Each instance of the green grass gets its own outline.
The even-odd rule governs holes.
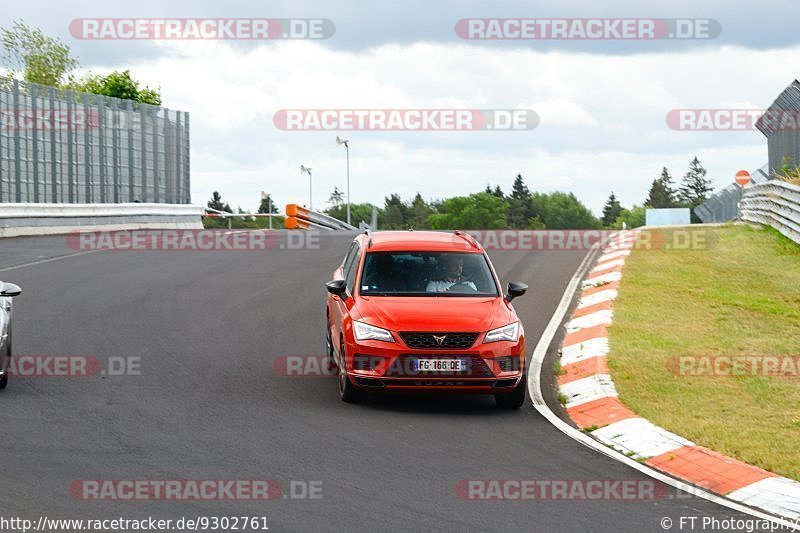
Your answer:
[[[613,325],[609,329],[611,352],[609,366],[622,401],[636,413],[669,430],[708,448],[800,481],[800,377],[737,376],[733,377],[681,376],[668,368],[668,361],[676,356],[739,355],[800,355],[800,247],[773,230],[734,225],[705,230],[714,232],[707,250],[634,250],[628,259],[615,308]]]

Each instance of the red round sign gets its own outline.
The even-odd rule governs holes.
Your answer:
[[[736,173],[736,177],[735,179],[737,184],[741,186],[745,186],[749,183],[751,178],[749,172],[745,170],[741,170]]]

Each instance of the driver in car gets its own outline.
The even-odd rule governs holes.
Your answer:
[[[462,276],[463,270],[463,258],[454,255],[444,254],[439,258],[444,268],[444,272],[442,279],[429,281],[426,288],[426,292],[445,292],[457,287],[468,287],[477,292],[477,288],[473,282],[467,280]]]

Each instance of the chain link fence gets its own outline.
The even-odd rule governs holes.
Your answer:
[[[737,218],[739,211],[739,203],[742,197],[742,189],[739,185],[732,183],[711,196],[705,202],[694,208],[694,212],[703,223],[717,223],[729,221]],[[762,183],[769,180],[768,169],[768,165],[765,165],[759,169],[751,172],[751,183]]]
[[[189,114],[133,101],[67,90],[0,77],[0,203],[126,203],[130,202],[188,204],[190,199]]]

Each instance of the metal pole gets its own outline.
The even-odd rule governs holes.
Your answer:
[[[350,203],[351,205],[350,196],[350,176],[349,153],[349,141],[345,142],[347,163],[347,224],[350,225],[351,223],[351,214]]]
[[[268,217],[269,223],[269,229],[271,230],[273,229],[272,224],[272,218],[271,213],[272,215],[271,208],[271,196],[272,195],[268,196],[268,212],[270,216]]]

